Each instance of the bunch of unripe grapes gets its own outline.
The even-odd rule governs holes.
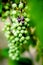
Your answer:
[[[4,30],[6,38],[8,39],[8,44],[9,50],[8,54],[9,52],[9,57],[13,60],[19,60],[20,56],[22,52],[21,53],[22,50],[20,49],[24,47],[22,46],[28,44],[29,46],[30,34],[29,36],[29,31],[30,23],[29,25],[30,20],[27,15],[29,14],[26,14],[25,9],[26,9],[26,5],[24,8],[24,5],[21,1],[18,6],[16,3],[14,3],[12,4],[12,8],[11,8],[9,13],[11,22],[5,22]],[[7,12],[8,12],[8,11],[7,10]]]

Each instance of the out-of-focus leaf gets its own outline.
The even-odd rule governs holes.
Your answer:
[[[43,42],[43,0],[30,0],[31,11],[30,9],[31,18],[35,21],[32,21],[35,23],[38,36],[42,44]]]
[[[16,3],[19,3],[21,1],[19,0],[15,0]]]
[[[1,48],[0,50],[0,62],[3,58],[1,51]]]
[[[9,65],[32,65],[32,63],[31,59],[24,58],[20,58],[20,60],[16,61],[14,61],[10,59],[8,59],[8,61]]]
[[[0,15],[2,12],[2,0],[0,0]]]
[[[36,33],[39,39],[41,44],[39,46],[40,52],[42,55],[43,45],[43,0],[30,0],[29,3],[31,10],[29,12],[31,16],[30,16],[33,21],[34,24],[35,22],[36,29]]]
[[[16,61],[9,59],[8,60],[8,65],[20,65],[16,62],[18,61]]]
[[[4,58],[7,58],[8,56],[8,48],[5,48],[1,50],[1,53]]]

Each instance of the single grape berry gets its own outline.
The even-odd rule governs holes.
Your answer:
[[[20,16],[17,18],[18,22],[22,21],[21,20],[21,17]]]
[[[24,3],[20,2],[19,7],[21,10],[23,8],[23,4]]]
[[[12,8],[16,8],[18,6],[15,4],[16,3],[12,4]]]
[[[24,17],[21,17],[21,21],[24,21],[25,20]]]

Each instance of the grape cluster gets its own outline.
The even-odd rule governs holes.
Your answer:
[[[9,57],[13,60],[18,60],[20,56],[21,52],[21,47],[26,44],[30,45],[29,44],[30,37],[29,33],[29,29],[30,25],[29,22],[30,20],[27,16],[26,12],[22,10],[25,10],[25,7],[24,7],[22,2],[21,1],[17,7],[17,4],[13,3],[12,5],[12,9],[10,9],[10,13],[9,13],[11,21],[12,22],[6,22],[4,29],[5,35],[7,37],[8,41],[9,52],[7,53],[9,53]]]

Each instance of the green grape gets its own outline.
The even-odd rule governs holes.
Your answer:
[[[22,12],[18,11],[17,12],[17,16],[20,16],[20,13]]]
[[[13,48],[11,49],[9,49],[9,57],[13,59],[11,60],[18,60],[19,58],[19,54],[20,54],[17,46],[15,46],[13,50]],[[14,54],[14,52],[15,52],[15,53]]]
[[[16,37],[15,40],[16,42],[20,39]]]
[[[24,22],[24,25],[27,26],[27,22]]]
[[[14,36],[12,36],[11,35],[10,40],[14,39]]]
[[[9,49],[10,47],[10,49],[14,49],[14,45],[10,45]]]
[[[15,46],[13,45],[14,46],[10,46],[9,49],[14,49]]]
[[[19,25],[22,26],[22,23],[20,21]]]
[[[24,26],[21,28],[25,30],[25,26]]]
[[[30,36],[26,36],[26,40],[29,40],[30,38]]]
[[[8,31],[11,29],[8,27],[5,29]]]
[[[21,33],[24,33],[24,30],[21,30]]]
[[[9,53],[9,57],[12,57],[14,55],[11,53]]]
[[[24,41],[25,38],[22,36],[20,40],[20,42]]]
[[[11,10],[10,13],[11,16],[16,15],[17,11],[16,13],[16,10]]]
[[[12,56],[12,60],[15,60],[16,57],[14,56]]]
[[[26,40],[24,40],[23,44],[27,44],[28,41]]]
[[[5,18],[9,15],[9,11],[7,11],[1,15],[3,16],[1,17]]]
[[[18,34],[21,32],[18,30],[15,32]]]
[[[7,14],[5,13],[4,14],[3,12],[2,17],[4,20],[7,16]]]
[[[5,13],[7,17],[9,15],[9,11],[7,11]]]
[[[18,50],[18,47],[15,47],[15,50]]]
[[[15,52],[15,48],[10,48],[9,46],[9,51],[8,52],[9,54]]]
[[[18,27],[17,30],[21,30],[21,27]]]
[[[15,13],[16,15],[16,10],[12,11],[13,16]]]
[[[12,21],[15,22],[16,18],[14,17],[13,16]]]
[[[25,21],[28,22],[31,20],[28,18],[26,18]]]
[[[20,54],[19,47],[16,51],[15,56],[16,54],[19,55]]]
[[[29,25],[31,24],[27,24],[27,27],[31,26]]]
[[[15,52],[15,48],[11,49],[10,48],[10,52]]]
[[[24,3],[20,2],[19,7],[20,9],[23,8],[23,4]]]
[[[22,46],[22,43],[20,41],[20,46]]]
[[[7,6],[3,7],[6,9],[9,9],[9,7]]]
[[[25,6],[25,11],[29,10],[28,9],[28,5]]]
[[[26,17],[27,17],[27,15],[24,11],[23,16]]]
[[[28,31],[26,30],[23,32],[26,34],[28,34]]]
[[[5,9],[9,9],[9,8],[6,4],[4,7]]]
[[[14,34],[16,30],[14,28],[12,31],[13,35]]]
[[[13,46],[14,46],[14,43],[10,43],[9,42],[8,47]]]
[[[20,32],[19,37],[22,37],[22,34]]]
[[[16,3],[12,4],[12,8],[16,8],[18,6],[15,4]]]
[[[17,35],[16,31],[14,34],[13,32],[14,36],[18,36]]]
[[[12,41],[11,39],[11,43],[15,43],[15,42],[14,38]]]
[[[6,3],[4,7],[6,10],[9,9],[9,3]]]
[[[15,28],[18,27],[18,22],[16,25],[15,21],[12,25],[11,30],[13,29],[17,29]]]

